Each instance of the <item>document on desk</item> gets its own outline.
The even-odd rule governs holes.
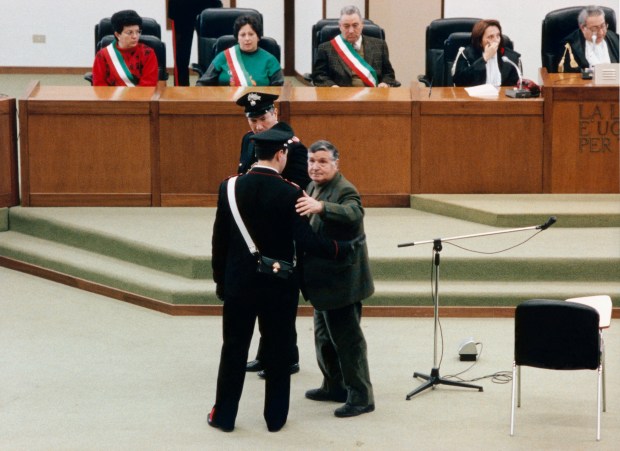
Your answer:
[[[499,88],[494,86],[490,84],[481,85],[470,87],[466,87],[465,89],[467,93],[468,93],[470,97],[489,98],[497,98],[499,94]]]

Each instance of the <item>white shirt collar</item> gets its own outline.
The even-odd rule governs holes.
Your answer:
[[[361,49],[362,41],[362,35],[360,35],[360,36],[356,42],[353,45],[356,51],[359,51]]]
[[[600,44],[595,44],[590,41],[585,42],[586,46],[585,51],[586,58],[591,68],[597,64],[610,63],[610,59],[606,41],[605,42],[604,38]]]

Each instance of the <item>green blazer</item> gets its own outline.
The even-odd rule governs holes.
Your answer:
[[[302,291],[305,298],[318,310],[331,310],[361,301],[374,293],[374,285],[370,270],[367,246],[364,244],[343,261],[328,260],[305,254],[303,262],[303,278]],[[310,224],[314,231],[324,237],[339,240],[350,240],[364,233],[363,221],[364,211],[358,191],[340,172],[332,180],[323,186],[319,186],[312,182],[307,187],[308,194],[324,203],[324,212],[320,215],[311,215]]]

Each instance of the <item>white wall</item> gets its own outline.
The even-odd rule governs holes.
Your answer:
[[[167,49],[171,49],[171,32],[164,31],[166,20],[165,2],[149,0],[108,0],[104,2],[91,0],[0,0],[0,9],[3,18],[0,30],[0,66],[84,67],[91,67],[94,57],[94,26],[102,17],[108,17],[118,10],[133,9],[143,16],[155,18],[162,26],[162,38],[166,43]],[[46,44],[36,44],[32,42],[32,34],[41,34],[46,36]],[[168,50],[168,64],[172,66],[172,52]]]
[[[312,25],[322,18],[322,2],[318,1],[299,0],[295,0],[295,69],[297,73],[302,74],[311,72],[311,35]]]
[[[92,65],[94,54],[94,26],[101,18],[111,16],[114,12],[124,9],[134,9],[142,16],[154,18],[162,27],[162,39],[167,45],[167,67],[173,67],[171,31],[166,30],[166,9],[164,0],[109,0],[105,2],[89,0],[0,0],[0,10],[4,19],[0,32],[0,66],[87,67]],[[284,0],[272,0],[268,2],[257,0],[237,0],[237,6],[257,9],[263,13],[265,34],[275,38],[279,43],[284,43]],[[32,42],[32,34],[41,34],[46,36],[46,44],[36,44]],[[191,61],[196,62],[196,45],[194,40]],[[224,6],[230,3],[225,1]]]
[[[541,66],[541,24],[544,17],[549,11],[569,6],[579,6],[592,4],[588,1],[564,0],[538,0],[504,1],[491,2],[487,0],[445,0],[444,7],[444,17],[478,17],[488,19],[497,19],[501,23],[503,33],[509,36],[515,43],[515,50],[522,54],[524,77],[538,82],[538,70]],[[617,20],[619,16],[618,0],[596,0],[591,3],[614,8]]]

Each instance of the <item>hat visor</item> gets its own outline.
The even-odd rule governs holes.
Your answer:
[[[245,113],[247,118],[254,118],[259,117],[263,115],[269,111],[273,106],[274,105],[267,107],[266,108],[255,111],[247,112]]]

